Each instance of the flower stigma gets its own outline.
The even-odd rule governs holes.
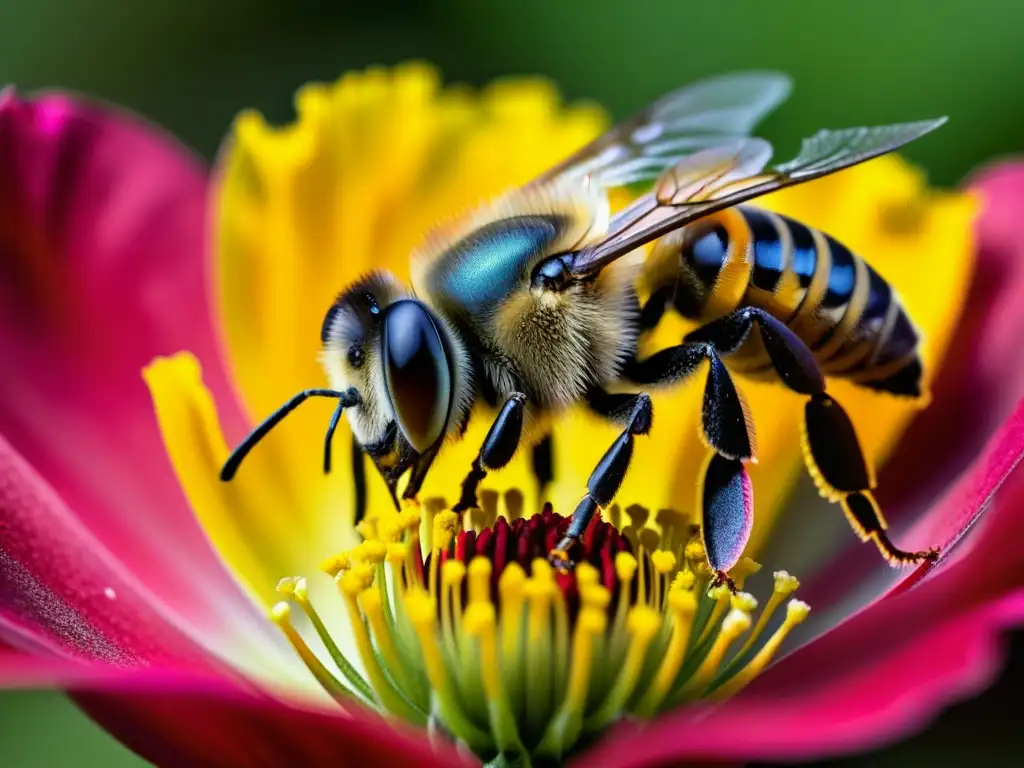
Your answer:
[[[579,563],[572,572],[556,572],[545,558],[570,523],[548,505],[537,515],[512,519],[475,509],[460,515],[438,505],[406,502],[402,511],[371,515],[358,526],[363,543],[322,563],[320,568],[333,577],[353,628],[358,659],[347,658],[311,603],[304,578],[286,577],[277,586],[282,599],[270,613],[321,686],[343,706],[355,701],[464,745],[482,760],[517,759],[521,765],[558,764],[621,718],[647,719],[696,699],[723,700],[736,694],[767,666],[790,631],[808,615],[809,605],[790,597],[800,584],[784,570],[774,573],[774,590],[763,606],[742,586],[761,566],[743,557],[729,574],[738,591],[716,583],[706,563],[699,527],[675,512],[659,512],[660,533],[645,526],[647,511],[637,506],[626,509],[627,525],[619,531],[623,512],[612,506],[590,524],[576,554]],[[308,618],[309,631],[300,633],[291,616],[296,607]],[[318,642],[333,668],[310,645]]]

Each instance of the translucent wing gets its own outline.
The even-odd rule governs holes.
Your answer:
[[[834,131],[823,130],[802,142],[801,151],[793,160],[766,169],[771,153],[770,143],[758,138],[735,139],[688,156],[663,173],[652,190],[611,219],[608,238],[579,251],[574,258],[573,273],[580,275],[595,272],[625,253],[705,215],[783,188],[823,176],[893,151],[946,123],[945,117],[927,121]]]
[[[749,134],[755,125],[787,97],[791,89],[791,81],[785,74],[771,72],[745,72],[714,77],[691,84],[663,97],[632,117],[622,122],[534,181],[537,185],[558,178],[581,178],[589,176],[592,183],[607,189],[653,179],[688,155]]]

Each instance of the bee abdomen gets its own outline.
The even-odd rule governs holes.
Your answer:
[[[787,324],[808,346],[826,375],[850,380],[865,386],[907,396],[920,395],[922,367],[918,352],[920,337],[896,293],[884,278],[864,260],[834,238],[785,216],[754,207],[742,206],[714,214],[699,222],[675,242],[679,272],[675,293],[676,310],[693,319],[706,320],[729,313],[741,306],[757,306]],[[774,378],[774,372],[759,339],[753,338],[732,358],[735,369],[758,378]]]

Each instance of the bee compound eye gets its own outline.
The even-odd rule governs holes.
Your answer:
[[[382,338],[382,357],[388,394],[397,423],[411,446],[420,453],[431,447],[443,434],[447,423],[453,394],[452,375],[447,352],[436,323],[428,311],[419,301],[403,300],[390,305],[385,311]]]

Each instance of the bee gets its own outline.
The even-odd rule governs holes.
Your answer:
[[[635,438],[650,432],[654,409],[645,388],[673,386],[693,376],[705,375],[701,435],[709,450],[699,489],[703,541],[709,567],[721,582],[742,553],[752,525],[752,487],[744,465],[756,459],[755,427],[732,376],[774,380],[806,398],[801,442],[808,469],[823,496],[840,504],[858,537],[873,541],[886,560],[897,566],[936,557],[937,551],[909,552],[894,546],[872,491],[876,483],[849,417],[827,390],[826,377],[844,378],[867,388],[924,401],[919,334],[892,287],[865,261],[827,234],[747,203],[761,195],[818,178],[893,151],[943,125],[945,118],[875,127],[820,131],[804,141],[795,159],[771,166],[772,145],[750,131],[791,92],[789,78],[773,72],[746,72],[696,82],[658,100],[531,182],[437,227],[412,254],[411,288],[384,272],[371,272],[343,290],[327,311],[321,329],[322,359],[331,388],[302,391],[265,420],[241,443],[223,467],[222,479],[231,480],[248,451],[285,415],[310,396],[338,400],[325,440],[324,469],[329,472],[332,436],[344,412],[358,448],[372,459],[397,505],[399,479],[409,473],[402,497],[415,498],[444,441],[464,435],[471,412],[485,406],[494,421],[462,485],[456,512],[477,506],[477,487],[488,472],[504,468],[523,444],[544,447],[546,425],[563,410],[581,403],[623,429],[595,466],[565,535],[548,556],[557,567],[572,568],[574,548],[594,515],[613,500],[629,467]],[[678,344],[642,357],[638,343],[670,311],[698,324]],[[613,214],[608,193],[641,184],[648,186],[631,204]]]

